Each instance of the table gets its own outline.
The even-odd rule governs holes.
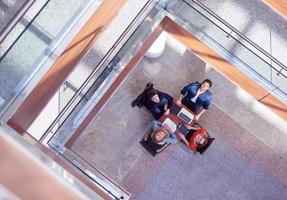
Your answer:
[[[185,122],[180,118],[176,115],[170,112],[170,114],[168,115],[164,115],[158,120],[162,122],[168,118],[174,122],[177,128],[181,123],[186,124],[188,124]],[[178,140],[184,142],[188,147],[189,145],[189,144],[186,138],[184,137],[187,136],[183,134],[176,129],[175,132],[176,135]],[[202,154],[210,145],[214,140],[214,138],[209,138],[208,142],[208,144],[198,150],[195,150]],[[173,98],[173,104],[175,104],[181,108],[184,108],[192,114],[195,115],[193,112],[183,105],[180,106],[176,104],[176,100],[177,99]],[[195,122],[194,118],[188,125],[192,126]],[[208,136],[209,137],[209,134],[207,132]]]
[[[167,118],[170,118],[176,125],[177,126],[182,123],[187,124],[187,123],[185,122],[178,116],[170,112],[169,115],[164,115],[158,120],[162,122]],[[173,104],[174,104],[180,107],[180,108],[184,108],[185,109],[192,114],[194,115],[196,114],[192,112],[192,111],[182,104],[180,105],[181,106],[177,105],[176,100],[177,99],[173,98]],[[195,123],[195,122],[194,118],[190,123],[188,123],[189,126],[190,124],[190,126]]]
[[[188,145],[188,143],[185,137],[188,132],[185,134],[184,134],[177,130],[178,126],[181,124],[187,124],[191,126],[195,123],[195,122],[194,118],[190,123],[187,123],[180,118],[179,116],[174,114],[170,112],[169,115],[163,115],[159,120],[160,122],[164,122],[168,117],[172,122],[174,122],[176,126],[174,134],[175,133],[176,135],[178,140],[181,141],[183,140],[184,143]],[[179,107],[185,109],[194,116],[195,114],[185,106],[182,103],[180,106],[176,104],[176,100],[177,99],[173,98],[173,104],[177,105]]]

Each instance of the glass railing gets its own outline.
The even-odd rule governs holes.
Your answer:
[[[153,32],[153,28],[164,18],[167,13],[162,9],[154,8],[143,21],[136,18],[108,52],[103,57],[96,57],[96,67],[92,70],[88,71],[77,84],[73,78],[68,78],[60,89],[58,94],[63,96],[59,98],[64,100],[59,109],[59,114],[40,139],[41,143],[45,140],[51,148],[63,155],[71,162],[79,162],[80,170],[88,170],[87,173],[92,179],[96,172],[90,172],[96,170],[89,165],[78,158],[78,161],[64,145],[79,126],[95,106],[103,95],[122,71],[127,64],[139,49],[145,40]],[[169,1],[173,3],[165,8],[175,21],[180,24],[196,37],[222,55],[226,59],[246,73],[271,92],[277,92],[285,98],[287,91],[285,85],[287,75],[285,66],[251,41],[222,20],[216,16],[205,7],[194,1]],[[134,26],[140,21],[138,28],[134,31],[132,35],[127,35],[132,31],[128,29]],[[85,56],[93,55],[93,49]],[[144,13],[143,11],[138,17]],[[63,94],[67,92],[70,94]]]
[[[108,53],[101,61],[97,67],[86,80],[80,89],[76,92],[74,97],[70,99],[71,103],[63,109],[63,111],[49,128],[40,140],[48,144],[49,147],[58,153],[64,158],[79,169],[83,173],[92,180],[96,182],[106,192],[114,199],[128,199],[130,194],[126,191],[114,181],[108,177],[102,172],[93,166],[69,149],[67,149],[64,145],[81,123],[94,107],[113,82],[127,65],[127,62],[131,60],[143,43],[150,35],[153,31],[153,27],[158,25],[165,15],[165,12],[159,12],[154,3],[148,6],[151,10],[147,13],[143,12],[143,21],[140,17],[140,24],[136,23],[137,27],[135,31],[132,31],[132,35],[127,34],[132,27],[128,27],[127,30]],[[128,39],[121,43],[127,35]],[[118,48],[115,55],[111,54]],[[135,26],[134,21],[130,26]],[[113,59],[109,59],[111,55]]]
[[[72,151],[68,149],[67,149],[59,144],[57,144],[56,140],[55,140],[48,145],[56,152],[62,152],[59,156],[69,162],[82,174],[87,178],[88,178],[104,193],[112,199],[122,200],[126,200],[130,198],[131,194],[122,187],[119,185],[114,181],[108,177],[101,171],[98,169],[87,163],[87,161],[83,159],[76,154]]]
[[[103,94],[110,84],[111,79],[116,78],[121,69],[118,67],[118,63],[127,52],[130,52],[130,48],[136,47],[136,41],[139,41],[138,36],[151,30],[148,27],[152,25],[151,18],[156,16],[157,11],[153,9],[156,4],[156,1],[148,1],[142,10],[141,10],[112,47],[104,56],[95,56],[96,64],[89,72],[82,76],[78,76],[78,83],[73,84],[76,78],[72,79],[73,75],[70,75],[64,84],[65,88],[68,84],[71,94],[74,87],[74,94],[72,98],[68,98],[64,94],[62,99],[65,99],[66,104],[59,110],[59,114],[40,139],[43,142],[46,136],[56,134],[57,139],[61,141],[66,141],[68,137],[67,135],[71,135],[82,119],[95,104]],[[85,63],[83,58],[80,65],[86,64]],[[93,52],[92,48],[86,56]],[[148,14],[150,18],[145,20]],[[134,27],[138,27],[136,31]],[[62,90],[63,87],[59,89]]]
[[[0,6],[0,11],[1,15],[0,20],[0,43],[2,43],[2,42],[13,28],[19,21],[22,17],[32,5],[35,1],[36,0],[28,0],[20,2],[18,1],[12,1],[6,0],[8,1],[1,1]]]
[[[33,156],[33,160],[35,160],[42,165],[44,165],[52,174],[61,179],[62,182],[69,186],[84,199],[89,199],[98,200],[103,199],[98,193],[87,186],[65,169],[37,148],[27,141],[21,136],[9,127],[6,127],[5,125],[0,127],[0,134],[4,137],[9,141],[9,140],[13,141],[13,145],[17,146],[22,151],[29,154],[29,156]],[[94,186],[98,186],[95,181],[91,181],[96,185]]]
[[[216,15],[202,4],[195,1],[170,1],[171,3],[165,7],[172,18],[184,27],[196,37],[206,44],[257,82],[284,102],[287,98],[286,67],[281,63],[270,55]],[[65,143],[79,126],[83,120],[93,108],[121,71],[125,59],[130,59],[139,47],[144,39],[151,32],[151,27],[160,21],[166,13],[163,9],[156,8],[151,11],[150,16],[145,19],[124,45],[119,43],[112,48],[98,63],[97,67],[90,74],[82,83],[81,87],[74,87],[71,81],[67,80],[61,90],[65,87],[72,91],[71,94],[72,98],[66,98],[67,102],[61,109],[60,113],[47,130],[40,140],[43,141],[48,136],[58,144]],[[116,55],[114,47],[122,46]],[[124,38],[119,38],[120,42]]]
[[[199,1],[193,0],[179,0],[174,3],[173,1],[173,6],[169,8],[168,12],[174,17],[176,21],[188,29],[193,35],[213,49],[230,62],[236,66],[258,83],[276,96],[285,103],[287,103],[287,86],[286,82],[287,74],[287,67],[249,39],[223,20]]]
[[[5,52],[1,54],[0,63],[0,78],[1,82],[0,95],[0,107],[1,115],[10,108],[10,106],[18,96],[28,92],[29,91],[24,91],[28,84],[34,79],[35,82],[42,77],[66,46],[68,41],[72,40],[75,34],[75,27],[83,24],[80,20],[86,20],[87,16],[91,16],[101,3],[101,1],[85,0],[65,0],[61,1],[53,0],[43,0],[43,4],[41,4],[41,8],[37,10],[37,14],[33,16],[33,19],[28,19],[25,14],[19,23],[20,23],[25,27],[23,32],[17,37]]]

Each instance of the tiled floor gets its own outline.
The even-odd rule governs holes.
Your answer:
[[[253,103],[245,103],[242,91],[203,62],[170,36],[164,54],[156,59],[143,58],[117,91],[91,123],[84,133],[73,147],[76,152],[95,166],[105,172],[132,193],[132,199],[193,199],[197,198],[208,199],[287,199],[287,193],[287,163],[285,159],[284,146],[279,150],[274,148],[279,141],[286,145],[287,141],[282,142],[282,138],[287,134],[272,125],[272,121],[268,121],[259,114],[252,110]],[[156,88],[177,97],[182,86],[196,80],[200,81],[207,77],[213,79],[214,85],[211,89],[214,95],[213,105],[207,113],[201,118],[200,122],[216,140],[204,155],[193,154],[182,144],[172,145],[154,158],[141,147],[138,142],[150,125],[151,116],[143,110],[136,108],[131,108],[130,103],[135,96],[143,89],[145,84],[150,81],[154,83]],[[276,153],[269,146],[278,151],[282,156]]]
[[[174,146],[167,150],[157,158],[151,158],[148,154],[144,154],[140,160],[129,173],[121,184],[133,194],[132,199],[199,199],[252,199],[286,199],[287,192],[286,188],[278,182],[262,168],[238,152],[229,144],[221,138],[217,136],[216,141],[208,152],[202,156],[198,155],[194,155],[181,146]]]

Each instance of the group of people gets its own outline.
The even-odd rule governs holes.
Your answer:
[[[158,119],[164,115],[169,115],[171,107],[173,103],[173,98],[166,93],[158,91],[152,88],[146,94],[147,98],[144,100],[143,105],[152,115],[155,119],[152,123],[152,142],[162,145],[166,144],[177,143],[177,138],[176,136],[167,125],[163,125]],[[194,120],[198,121],[202,115],[209,107],[211,103],[212,99],[212,94],[209,90],[213,83],[208,79],[206,79],[200,83],[198,82],[191,83],[185,86],[181,91],[180,97],[176,102],[176,104],[180,105],[182,104],[188,108],[195,113]],[[202,128],[185,125],[188,130],[196,130],[197,134],[193,134],[190,141],[188,141],[182,133],[178,133],[178,135],[185,143],[188,146],[193,150],[200,147],[205,145],[208,140],[208,134],[204,131],[198,131]]]

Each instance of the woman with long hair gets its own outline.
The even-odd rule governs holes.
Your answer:
[[[157,144],[161,145],[168,144],[177,143],[177,139],[175,134],[173,133],[172,132],[169,126],[165,125],[164,125],[160,122],[156,120],[153,120],[152,123],[152,130],[153,132],[151,136],[152,137],[152,141]]]

